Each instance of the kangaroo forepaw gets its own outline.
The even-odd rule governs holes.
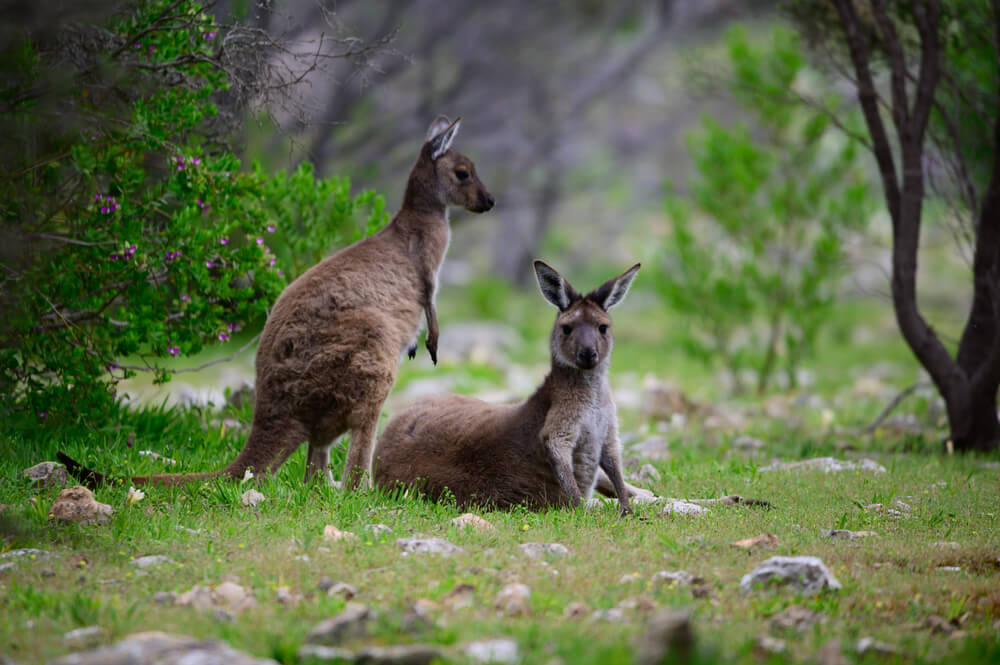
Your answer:
[[[416,357],[417,352],[418,348],[418,344],[416,340],[413,340],[407,348],[406,351],[408,358],[412,360]]]
[[[437,341],[427,340],[426,345],[427,350],[431,358],[433,364],[436,365],[437,363]]]

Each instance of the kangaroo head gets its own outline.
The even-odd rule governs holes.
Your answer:
[[[621,275],[606,282],[586,295],[580,295],[557,271],[541,261],[535,260],[534,266],[540,289],[546,300],[559,309],[550,339],[553,361],[565,366],[589,371],[603,364],[610,356],[613,345],[610,317],[608,311],[624,299],[641,264],[637,264]]]
[[[429,127],[426,140],[421,150],[420,161],[425,162],[434,175],[431,181],[438,199],[446,205],[460,206],[472,212],[481,213],[489,210],[495,205],[495,200],[477,175],[474,164],[469,158],[452,149],[451,145],[459,129],[461,117],[452,122],[444,115],[437,117]]]

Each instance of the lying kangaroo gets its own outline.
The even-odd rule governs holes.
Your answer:
[[[132,483],[178,484],[221,475],[240,478],[249,468],[258,473],[276,470],[305,440],[309,442],[305,481],[322,472],[332,484],[328,452],[337,438],[349,430],[351,435],[344,473],[345,487],[354,488],[362,482],[370,483],[371,459],[379,414],[396,378],[401,352],[415,357],[421,313],[427,321],[426,347],[435,365],[439,330],[435,307],[438,273],[450,240],[447,206],[454,205],[478,213],[490,210],[495,203],[468,158],[450,148],[461,123],[439,116],[431,125],[407,183],[402,206],[384,229],[339,251],[312,267],[287,287],[275,303],[261,335],[256,358],[256,404],[249,438],[239,455],[222,470],[206,473],[164,474],[132,478]],[[103,481],[103,476],[85,469],[60,453],[70,472],[91,485]]]
[[[600,469],[607,473],[624,514],[630,514],[629,489],[622,476],[616,412],[607,376],[613,341],[608,310],[623,300],[640,266],[638,264],[584,296],[579,295],[558,272],[539,260],[534,265],[542,295],[559,310],[550,338],[552,368],[543,383],[527,401],[514,405],[488,404],[473,398],[455,395],[438,396],[415,403],[390,420],[376,445],[375,483],[383,488],[401,484],[417,487],[435,499],[450,492],[460,505],[483,504],[502,508],[522,504],[535,508],[569,504],[575,507],[592,494]]]

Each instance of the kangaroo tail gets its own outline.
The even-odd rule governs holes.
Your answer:
[[[216,477],[224,472],[220,470],[211,472],[155,474],[129,477],[129,482],[133,485],[139,486],[144,485],[161,485],[174,486]],[[85,467],[59,450],[56,458],[65,465],[68,473],[79,480],[82,484],[90,489],[95,489],[100,485],[112,483],[115,479],[110,479],[105,475]]]

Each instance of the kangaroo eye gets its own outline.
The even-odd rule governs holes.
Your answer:
[[[470,174],[467,170],[461,169],[456,169],[455,172],[456,177],[461,181],[464,181],[468,179]]]
[[[572,326],[568,325],[562,325],[561,327],[563,334],[568,335],[572,332]]]
[[[604,335],[607,333],[608,327],[606,324],[602,324],[598,327],[600,334]]]

